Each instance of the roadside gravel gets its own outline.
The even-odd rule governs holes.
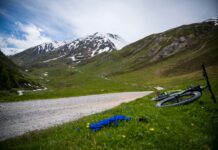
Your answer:
[[[0,141],[26,133],[26,132],[43,129],[56,125],[60,124],[81,118],[81,117],[100,112],[114,107],[124,102],[128,102],[147,95],[151,93],[151,91],[146,91],[144,92],[124,92],[120,93],[104,94],[85,96],[65,98],[54,99],[42,100],[38,100],[19,102],[4,103],[0,103]]]

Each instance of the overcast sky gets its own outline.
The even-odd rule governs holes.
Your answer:
[[[104,33],[113,33],[119,35],[129,42],[133,42],[150,34],[155,33],[162,32],[168,29],[182,25],[202,21],[218,15],[218,4],[217,0],[0,0],[0,48],[10,48],[25,49],[35,45],[54,40],[70,40],[74,39],[97,32]]]

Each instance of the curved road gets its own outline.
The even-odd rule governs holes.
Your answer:
[[[78,119],[84,116],[92,114],[106,110],[114,107],[124,102],[128,102],[147,95],[152,93],[153,92],[149,91],[144,92],[124,92],[120,93],[104,94],[85,96],[55,99],[41,100],[28,101],[20,102],[0,103],[0,141],[16,136],[21,135],[27,132],[35,130],[43,129],[66,122]]]

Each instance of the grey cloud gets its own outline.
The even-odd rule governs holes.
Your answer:
[[[214,0],[175,0],[107,0],[37,0],[34,1],[22,0],[18,3],[36,16],[31,19],[32,23],[44,29],[53,38],[59,38],[57,39],[65,38],[78,37],[94,33],[94,32],[113,33],[120,35],[129,42],[132,42],[153,33],[161,32],[170,28],[185,24],[201,21],[210,17],[217,15],[217,2]]]

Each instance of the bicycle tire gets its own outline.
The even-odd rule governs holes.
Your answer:
[[[185,94],[171,96],[167,98],[162,100],[156,104],[156,107],[167,107],[176,106],[188,104],[193,102],[201,97],[202,93],[198,91],[190,91],[192,92],[183,93]],[[191,97],[182,101],[169,104],[166,104],[166,103],[171,101],[172,103],[172,101],[182,97],[184,97],[185,96],[191,96]]]
[[[169,97],[170,97],[175,94],[180,92],[182,91],[174,91],[176,92],[172,92],[165,94],[160,95],[151,99],[153,101],[160,101]]]

